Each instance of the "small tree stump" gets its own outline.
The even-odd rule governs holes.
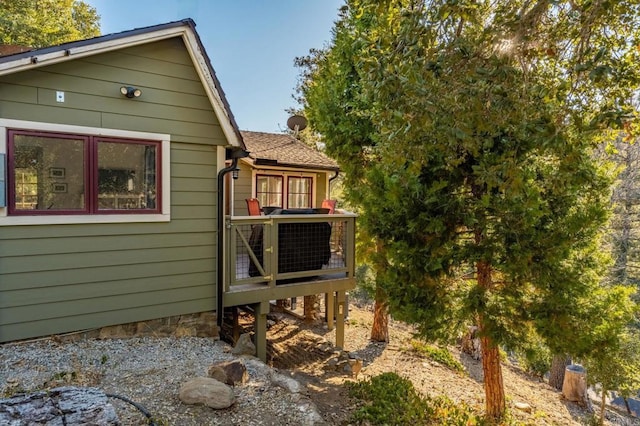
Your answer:
[[[581,365],[575,364],[566,367],[563,385],[562,388],[562,393],[564,398],[570,401],[577,402],[586,406],[587,404],[587,394],[586,371]]]

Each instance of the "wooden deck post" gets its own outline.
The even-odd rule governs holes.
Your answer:
[[[240,334],[239,317],[239,310],[237,306],[235,306],[231,308],[232,314],[232,339],[234,343],[234,345],[238,342]]]
[[[341,290],[337,292],[336,317],[336,346],[344,350],[344,337],[345,315],[346,304],[345,303],[346,298],[346,294],[345,290]]]
[[[267,315],[269,311],[269,301],[262,301],[264,302],[257,303],[253,305],[255,316],[255,321],[254,325],[255,337],[256,354],[259,359],[266,363],[266,335]]]
[[[335,292],[331,291],[333,292],[325,293],[325,318],[327,322],[327,326],[329,331],[333,330],[334,326],[335,304]]]

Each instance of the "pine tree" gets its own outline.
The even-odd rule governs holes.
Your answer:
[[[604,261],[597,241],[608,214],[611,172],[596,161],[592,153],[607,128],[622,128],[633,112],[629,101],[637,87],[638,40],[640,19],[636,2],[536,1],[396,1],[348,0],[341,11],[330,47],[315,54],[303,77],[303,93],[311,123],[324,137],[328,151],[347,172],[346,191],[350,200],[362,209],[360,226],[382,243],[387,267],[378,273],[394,315],[417,324],[423,335],[433,338],[449,336],[463,324],[472,322],[480,327],[487,417],[498,420],[505,412],[505,400],[498,346],[518,344],[532,327],[555,353],[585,353],[589,347],[588,323],[576,306],[598,288]]]

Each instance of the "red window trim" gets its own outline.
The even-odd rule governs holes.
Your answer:
[[[156,141],[139,139],[121,138],[83,134],[39,131],[16,129],[7,129],[7,177],[8,215],[13,216],[48,216],[71,215],[99,215],[130,214],[134,215],[147,214],[162,214],[162,142]],[[17,210],[15,206],[16,202],[15,191],[14,135],[21,135],[53,138],[82,140],[84,145],[84,155],[85,167],[83,172],[85,183],[84,197],[85,201],[84,209],[62,210]],[[156,181],[156,207],[152,209],[98,209],[98,151],[97,147],[100,142],[146,145],[155,147]]]

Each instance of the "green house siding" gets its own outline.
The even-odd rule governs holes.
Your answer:
[[[245,199],[255,197],[252,194],[252,168],[245,163],[241,162],[239,165],[240,172],[238,178],[234,182],[234,215],[240,216],[244,216],[248,215],[248,211],[246,201]]]
[[[327,198],[327,173],[316,173],[316,194],[315,205],[319,207],[322,205],[322,201]]]
[[[228,144],[182,40],[176,38],[0,77],[0,118],[168,134],[171,138],[170,190],[171,194],[171,222],[0,226],[0,342],[216,309],[216,272],[217,146]],[[142,89],[142,97],[128,100],[118,92],[122,84]],[[65,91],[65,103],[56,103],[55,91]]]

